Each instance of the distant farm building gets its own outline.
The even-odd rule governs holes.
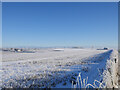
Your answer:
[[[64,49],[53,49],[53,51],[64,51]]]
[[[108,50],[108,48],[104,47],[106,48],[100,49],[96,49],[99,50]]]
[[[15,47],[14,51],[16,52],[20,52],[24,50],[20,49],[16,49]]]
[[[109,49],[105,47],[104,50],[108,50]]]

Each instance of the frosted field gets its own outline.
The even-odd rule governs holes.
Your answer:
[[[2,82],[2,88],[3,87],[15,87],[13,88],[20,87],[24,88],[37,87],[35,88],[41,87],[60,88],[70,88],[74,86],[72,85],[77,83],[76,82],[77,77],[81,71],[82,78],[86,78],[88,75],[88,82],[91,83],[96,79],[102,82],[103,81],[103,77],[102,74],[106,68],[106,66],[107,60],[111,58],[111,53],[113,53],[113,51],[111,50],[105,50],[85,49],[59,49],[62,51],[55,51],[52,49],[41,49],[36,51],[34,52],[36,53],[24,53],[6,52],[2,51],[2,70],[0,70],[0,74],[2,75],[2,81],[1,80],[0,83]],[[117,57],[116,54],[113,56]]]

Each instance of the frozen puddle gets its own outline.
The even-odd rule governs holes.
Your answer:
[[[12,60],[13,61],[8,60],[8,61],[2,63],[2,72],[0,69],[0,73],[2,73],[2,87],[8,88],[12,87],[16,88],[20,87],[25,88],[34,87],[38,88],[39,87],[55,87],[59,88],[59,87],[63,88],[64,87],[71,88],[72,86],[72,81],[75,81],[77,76],[78,76],[79,72],[81,72],[83,78],[89,77],[88,82],[92,83],[94,79],[99,80],[100,78],[102,82],[102,79],[99,74],[102,73],[105,67],[106,61],[109,57],[112,51],[113,50],[108,51],[90,50],[67,50],[63,52],[48,52],[47,50],[47,54],[45,53],[44,52],[42,56],[42,53],[36,53],[39,55],[34,54],[33,55],[33,56],[27,57],[23,56],[28,59],[26,59],[21,61],[17,60],[18,61]],[[10,57],[12,56],[15,54],[11,54]],[[35,58],[33,59],[34,55],[35,55]],[[7,60],[5,57],[4,55],[5,60]],[[9,57],[9,56],[10,55],[6,56]]]

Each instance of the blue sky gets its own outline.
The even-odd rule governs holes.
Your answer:
[[[98,3],[88,2],[82,3],[84,2],[74,3],[73,2],[69,3],[62,2],[60,3],[51,3],[53,2],[48,3],[44,3],[38,2],[40,3],[36,3],[30,2],[32,3],[28,3],[22,2],[24,3],[3,3],[2,14],[2,41],[3,47],[36,47],[43,47],[64,46],[79,46],[88,47],[92,46],[97,47],[117,47],[118,41],[118,8],[117,3],[107,2]]]

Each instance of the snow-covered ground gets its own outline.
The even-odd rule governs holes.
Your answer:
[[[72,86],[72,81],[74,85],[76,80],[76,79],[80,72],[81,72],[82,78],[86,78],[88,75],[88,83],[92,83],[95,79],[101,81],[102,83],[103,79],[102,74],[103,73],[105,68],[106,68],[106,63],[109,58],[110,60],[110,58],[112,51],[113,50],[105,50],[85,49],[54,49],[41,49],[34,53],[23,53],[7,52],[3,52],[2,57],[2,67],[1,65],[2,70],[0,70],[0,74],[2,74],[2,81],[1,80],[0,83],[2,82],[2,88],[3,87],[20,87],[24,88],[33,87],[42,87],[61,88],[71,88]]]
[[[88,67],[92,67],[91,69],[91,71],[93,74],[86,74],[88,75],[87,77],[83,76],[85,74],[82,72],[80,72],[76,79],[75,84],[72,84],[72,87],[75,88],[81,88],[79,87],[86,88],[90,88],[88,87],[97,88],[118,88],[118,76],[119,78],[118,73],[118,52],[115,50],[108,52],[108,55],[106,55],[107,57],[102,60],[101,59],[99,63],[98,61],[98,65],[94,65],[93,68],[92,66],[88,65],[90,66]],[[90,73],[90,71],[88,72],[89,73]],[[96,67],[97,69],[95,69]],[[96,70],[98,69],[98,71]]]
[[[110,58],[111,59],[108,59],[106,64],[106,68],[103,73],[103,83],[105,83],[105,86],[108,88],[114,88],[112,87],[117,88],[118,88],[118,52],[114,50],[111,55]]]

